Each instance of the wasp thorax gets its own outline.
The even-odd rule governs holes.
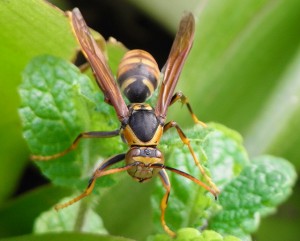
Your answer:
[[[131,103],[143,103],[148,98],[149,98],[157,87],[159,83],[160,72],[157,64],[154,58],[148,52],[141,50],[131,50],[126,53],[120,63],[117,74],[117,80],[120,87],[122,91]]]
[[[151,147],[132,147],[127,153],[125,159],[126,160],[126,164],[135,164],[135,166],[127,171],[131,176],[140,182],[142,182],[149,179],[159,171],[159,168],[155,168],[151,167],[151,165],[156,164],[164,164],[164,159],[162,154],[158,149]]]

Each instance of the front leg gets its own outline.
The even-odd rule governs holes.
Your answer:
[[[176,234],[170,229],[166,223],[165,218],[165,212],[167,207],[169,195],[170,195],[171,185],[167,174],[165,170],[163,169],[162,168],[159,172],[159,175],[164,187],[166,191],[161,201],[160,207],[161,209],[161,223],[164,230],[172,237],[176,237]]]
[[[78,145],[79,141],[83,138],[106,138],[113,137],[119,135],[120,131],[118,128],[117,130],[104,132],[95,131],[91,132],[84,132],[79,134],[73,142],[71,146],[65,150],[61,152],[51,155],[48,156],[34,155],[31,156],[31,159],[35,161],[46,161],[58,158],[59,157],[61,157],[65,155],[76,148]]]
[[[124,167],[107,170],[106,169],[115,164],[125,159],[125,154],[123,153],[124,154],[119,154],[114,156],[103,162],[100,165],[94,173],[92,177],[89,181],[89,183],[86,189],[83,193],[69,201],[65,203],[56,205],[55,208],[57,210],[67,207],[87,196],[91,193],[94,188],[96,179],[99,177],[106,175],[123,171],[131,168],[133,167],[128,165]]]
[[[206,173],[203,167],[199,161],[190,143],[190,141],[186,136],[182,130],[175,121],[171,121],[164,125],[164,133],[168,130],[173,127],[175,127],[177,131],[179,136],[184,144],[187,145],[196,165],[199,169],[201,173],[204,177],[207,182],[212,189],[214,193],[216,193],[217,194],[221,192],[219,190],[212,180]]]

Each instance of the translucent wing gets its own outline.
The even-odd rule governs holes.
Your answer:
[[[181,20],[177,34],[174,41],[167,61],[162,71],[164,75],[159,94],[157,104],[155,110],[156,115],[165,118],[168,106],[169,106],[172,97],[185,61],[188,54],[191,48],[193,43],[195,26],[195,21],[192,13],[187,13]]]
[[[71,12],[68,13],[71,20],[71,24],[75,35],[81,47],[82,51],[89,63],[93,71],[96,78],[98,84],[105,96],[105,101],[112,105],[115,109],[119,119],[122,122],[128,115],[128,109],[126,105],[119,89],[113,77],[112,73],[102,52],[99,48],[96,42],[92,36],[87,25],[80,12],[78,8],[74,8]]]

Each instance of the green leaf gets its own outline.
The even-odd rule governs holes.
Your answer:
[[[41,214],[36,221],[34,227],[34,233],[44,233],[55,232],[59,233],[65,231],[73,231],[89,233],[102,234],[107,234],[107,232],[103,225],[102,220],[99,215],[94,212],[89,205],[89,208],[83,200],[80,204],[78,203],[75,204],[66,209],[62,210],[56,212],[53,208]],[[71,197],[63,199],[59,201],[63,203],[69,201]]]
[[[241,241],[240,239],[233,236],[228,236],[224,237],[220,234],[214,231],[210,230],[206,230],[201,233],[196,229],[190,228],[185,228],[178,230],[176,238],[172,238],[166,235],[167,234],[161,235],[157,235],[153,237],[148,238],[147,241],[172,241],[170,240],[179,241]]]
[[[208,164],[209,169],[213,178],[220,188],[221,188],[230,182],[230,180],[240,174],[242,170],[249,162],[248,154],[243,144],[243,139],[239,133],[220,124],[214,123],[209,123],[208,125],[211,131],[206,135],[204,130],[203,134],[203,150],[205,155],[205,159]],[[194,137],[197,141],[197,135],[202,135],[195,131],[186,132],[193,141]]]
[[[208,221],[211,229],[227,235],[231,234],[246,239],[257,229],[259,217],[268,215],[274,212],[275,208],[285,200],[291,194],[291,188],[294,184],[296,179],[296,174],[291,164],[280,158],[276,158],[269,156],[261,157],[249,162],[246,152],[242,145],[242,139],[237,133],[220,125],[212,123],[205,129],[198,127],[185,131],[186,134],[190,139],[194,149],[209,170],[214,181],[223,190],[219,197],[219,202],[215,202],[211,196],[205,194],[205,190],[196,186],[195,184],[176,175],[170,173],[170,181],[172,185],[172,189],[166,216],[167,223],[174,231],[180,227],[192,226],[190,227],[204,226]],[[166,159],[167,165],[174,167],[189,173],[197,178],[199,171],[195,167],[189,151],[183,145],[179,139],[170,134],[165,136],[163,144],[165,150],[168,154]],[[154,195],[153,204],[156,218],[159,218],[159,202],[163,195],[161,187],[160,193]],[[156,229],[160,230],[162,228],[157,225]]]
[[[116,119],[110,118],[111,116],[115,116],[113,109],[103,102],[103,97],[96,88],[94,83],[84,75],[73,65],[61,59],[49,56],[41,56],[32,60],[26,68],[23,75],[23,82],[20,88],[20,93],[22,100],[22,107],[20,110],[20,114],[24,128],[24,136],[33,154],[38,155],[51,155],[62,151],[69,147],[78,135],[84,131],[90,131],[113,130],[118,128],[119,124]],[[37,162],[44,174],[54,183],[58,185],[80,188],[82,191],[87,184],[87,180],[91,175],[97,162],[123,149],[122,145],[119,138],[111,138],[109,142],[105,140],[82,140],[77,149],[64,156],[53,161]],[[107,177],[102,179],[108,181],[111,177]]]
[[[1,65],[0,78],[1,102],[0,104],[1,116],[6,118],[0,118],[0,141],[2,144],[0,147],[0,183],[7,183],[0,190],[0,201],[12,193],[23,169],[28,160],[28,150],[22,137],[22,133],[18,111],[20,100],[16,90],[21,81],[21,73],[27,63],[35,56],[46,53],[61,57],[70,60],[75,56],[76,42],[71,32],[69,23],[63,12],[51,5],[45,1],[28,0],[20,1],[8,1],[2,0],[0,3],[0,42],[1,49],[0,60]]]
[[[270,97],[265,105],[264,110],[256,118],[249,129],[246,136],[245,143],[250,153],[257,155],[264,152],[271,153],[277,156],[282,156],[292,161],[298,170],[300,170],[300,166],[299,151],[298,147],[300,140],[298,133],[299,132],[294,129],[297,128],[300,117],[300,110],[298,101],[298,96],[300,92],[300,82],[298,77],[300,74],[300,46],[293,59],[287,68],[280,80],[280,82],[274,89],[273,93]]]
[[[65,188],[49,186],[46,186],[27,193],[15,199],[5,202],[0,208],[0,231],[1,237],[3,237],[28,234],[32,232],[34,220],[40,215],[40,213],[45,211],[51,207],[58,202],[61,198],[71,194],[70,190]]]
[[[296,179],[296,173],[294,168],[290,163],[283,159],[270,156],[263,156],[253,160],[250,165],[244,168],[240,175],[225,187],[219,198],[220,205],[222,206],[223,210],[212,219],[210,224],[210,228],[224,234],[232,234],[242,238],[246,237],[250,234],[257,230],[259,224],[260,218],[275,212],[277,206],[287,199],[291,192],[292,187],[295,183]]]
[[[100,241],[98,240],[105,241],[134,241],[131,239],[129,239],[121,237],[112,236],[98,235],[92,234],[72,233],[60,233],[58,234],[48,234],[28,235],[24,236],[16,237],[1,239],[3,241],[41,241],[39,240],[48,241],[54,241],[52,240],[59,241],[67,241],[65,240],[72,241]]]
[[[197,125],[193,128],[186,130],[185,133],[190,140],[194,150],[202,163],[206,166],[212,178],[219,188],[223,187],[239,174],[243,168],[249,163],[246,152],[242,145],[242,140],[239,134],[221,125],[211,123],[207,129]],[[170,172],[169,176],[172,187],[168,207],[166,213],[167,224],[174,230],[184,227],[189,227],[204,226],[209,218],[216,213],[219,208],[217,203],[211,194],[207,195],[205,190],[189,180]],[[187,147],[182,142],[174,129],[164,136],[161,144],[161,148],[166,155],[165,159],[167,165],[188,173],[195,177],[199,177],[200,173],[199,169],[195,166],[193,158]],[[157,187],[158,191],[153,196],[152,201],[154,209],[155,219],[159,220],[160,210],[159,206],[164,190],[161,183],[157,181]],[[161,231],[161,225],[156,222],[156,229]]]

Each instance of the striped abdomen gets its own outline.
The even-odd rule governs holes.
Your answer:
[[[121,61],[118,69],[117,78],[118,83],[122,91],[131,103],[143,103],[146,99],[150,97],[153,92],[157,87],[159,83],[160,72],[157,64],[155,60],[148,52],[141,50],[131,50],[126,53]]]

